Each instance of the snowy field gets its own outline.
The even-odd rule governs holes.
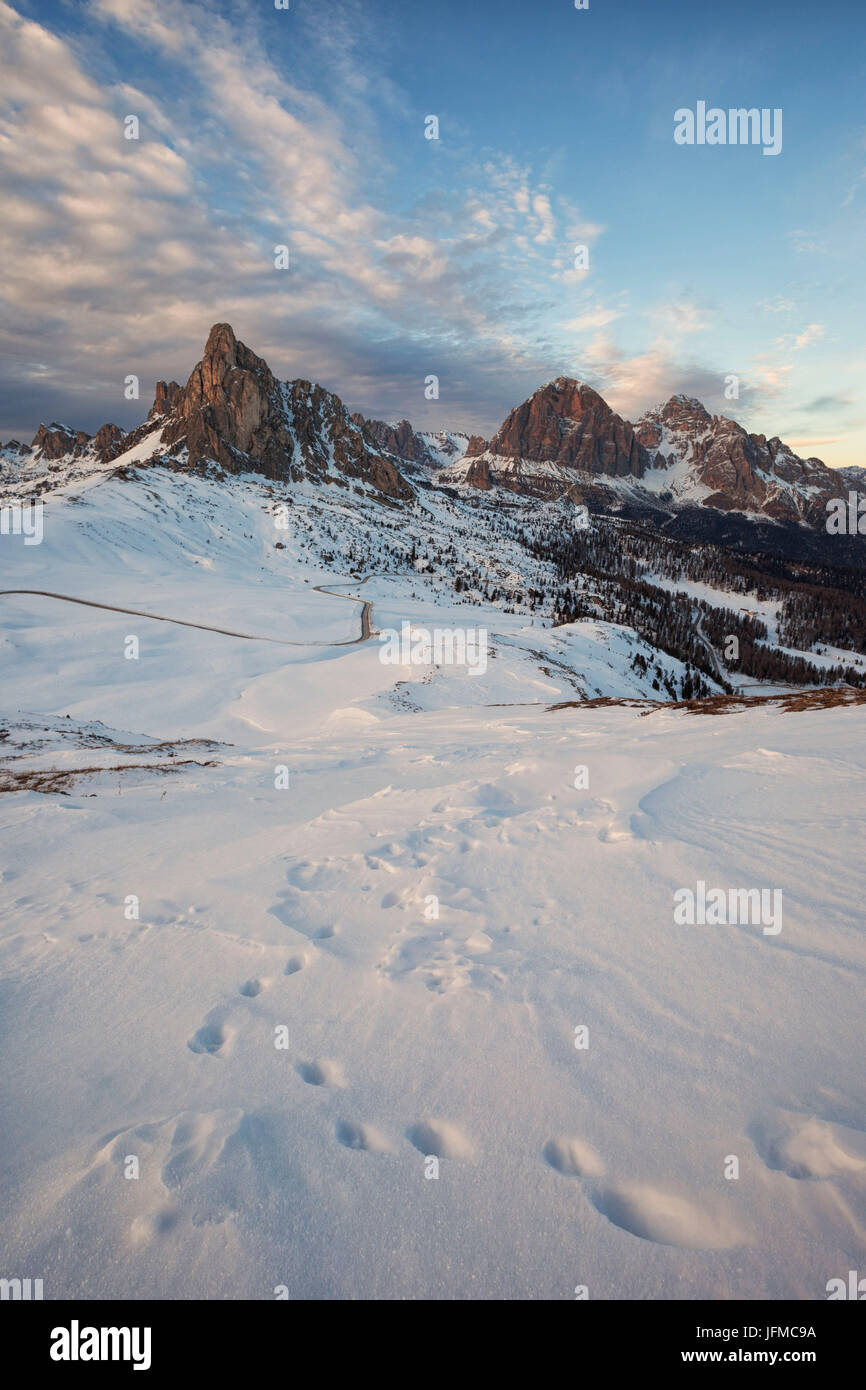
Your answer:
[[[47,790],[2,795],[2,1220],[5,1270],[44,1279],[46,1298],[434,1298],[604,1298],[825,1298],[827,1281],[862,1266],[866,1223],[866,1133],[862,1055],[865,706],[785,713],[771,707],[713,716],[622,706],[549,709],[557,701],[651,693],[629,664],[636,638],[600,622],[546,630],[525,616],[445,601],[420,579],[376,576],[343,592],[371,600],[373,627],[439,623],[486,626],[493,650],[485,673],[383,665],[379,641],[331,647],[359,636],[361,606],[313,589],[350,580],[346,566],[323,570],[300,545],[314,513],[277,550],[261,498],[196,511],[185,493],[183,528],[166,483],[160,509],[135,486],[103,482],[48,506],[43,546],[0,549],[0,588],[39,588],[271,638],[253,641],[30,595],[0,597],[3,776],[92,770]],[[673,894],[697,885],[781,890],[785,921],[776,935],[757,925],[678,925]],[[123,657],[129,635],[139,638],[138,660]]]

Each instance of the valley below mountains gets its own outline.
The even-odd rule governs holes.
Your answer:
[[[864,537],[827,533],[825,504],[857,483],[679,397],[629,424],[586,384],[559,378],[515,408],[491,440],[351,415],[337,395],[309,381],[283,381],[223,323],[215,325],[185,384],[160,380],[148,416],[132,431],[51,423],[0,453],[0,785],[4,922],[0,937],[6,1048],[1,1203],[6,1273],[43,1279],[45,1299],[566,1299],[818,1299],[852,1267],[866,1211],[862,1022],[866,653]],[[767,893],[780,910],[770,933],[757,920],[683,922],[674,905],[712,890]]]

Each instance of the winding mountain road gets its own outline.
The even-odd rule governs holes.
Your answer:
[[[93,608],[106,610],[221,634],[244,640],[265,642],[300,647],[339,647],[347,645],[356,645],[369,641],[373,637],[372,620],[372,601],[345,594],[338,593],[332,588],[322,585],[314,587],[314,591],[340,598],[361,605],[361,629],[359,637],[337,641],[298,641],[242,632],[127,608],[50,591],[23,589],[0,590],[0,596],[25,595],[40,596]],[[365,576],[361,579],[338,584],[340,588],[363,586],[371,576]]]
[[[720,683],[726,681],[727,677],[722,669],[715,651],[702,626],[702,614],[698,612],[694,629],[696,635],[704,648],[709,662],[716,676]]]

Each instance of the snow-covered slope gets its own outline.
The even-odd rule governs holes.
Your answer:
[[[421,432],[420,436],[429,455],[437,466],[444,467],[462,457],[469,442],[469,436],[459,431],[448,431],[444,430],[436,432]]]
[[[66,457],[45,490],[42,543],[0,535],[0,768],[5,1050],[0,1208],[7,1270],[39,1271],[47,1298],[564,1298],[720,1298],[816,1298],[852,1265],[866,1196],[866,1099],[858,1049],[863,971],[861,827],[865,704],[795,709],[664,706],[686,679],[682,664],[603,616],[553,627],[549,615],[561,578],[532,540],[577,522],[571,502],[453,495],[429,485],[398,499],[338,464],[278,478],[239,465],[185,468],[169,389],[162,412],[84,480]],[[751,921],[686,926],[674,915],[678,892],[701,885],[782,895],[778,932]],[[387,635],[471,631],[484,664],[385,659]],[[294,424],[332,407],[301,392]]]
[[[661,500],[668,506],[699,506],[766,517],[823,524],[827,499],[842,497],[846,481],[817,458],[801,459],[779,439],[751,433],[726,416],[713,416],[694,398],[678,394],[632,424],[616,414],[589,384],[562,377],[541,387],[510,414],[490,441],[470,439],[463,456],[446,465],[437,481],[456,489],[498,489],[547,499],[578,490],[601,500],[627,497],[651,506]]]
[[[823,519],[826,499],[841,495],[840,478],[817,458],[800,459],[782,440],[751,434],[727,416],[712,416],[695,398],[679,395],[641,417],[636,425],[637,437],[651,459],[641,478],[641,485],[654,492],[667,491],[679,502],[695,503],[777,517]]]
[[[358,607],[312,586],[337,582],[313,558],[310,527],[323,545],[337,518],[312,496],[276,551],[265,486],[149,471],[145,483],[103,482],[49,507],[43,546],[4,555],[5,579],[259,635],[260,641],[28,595],[2,598],[4,701],[0,746],[24,789],[5,796],[2,872],[6,908],[0,960],[5,986],[3,1225],[7,1267],[41,1272],[47,1298],[572,1298],[579,1284],[594,1298],[816,1298],[851,1265],[866,1183],[863,1074],[859,1065],[864,879],[860,838],[864,706],[788,714],[771,707],[713,717],[655,708],[548,708],[552,692],[621,688],[628,634],[602,626],[531,630],[523,617],[487,610],[495,652],[482,676],[383,665],[378,641],[333,647],[358,633]],[[678,925],[673,895],[699,882],[780,890],[785,920],[777,936],[756,925]],[[462,603],[445,609],[421,579],[392,574],[342,592],[373,597],[373,623],[481,620]],[[71,775],[53,788],[43,777],[53,768]]]

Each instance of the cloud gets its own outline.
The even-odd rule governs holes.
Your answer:
[[[854,398],[849,394],[838,393],[820,396],[799,408],[802,413],[807,414],[833,412],[837,412],[848,409],[854,402]]]
[[[827,250],[826,243],[817,239],[810,233],[800,229],[789,232],[789,237],[796,252],[803,254],[824,254]]]
[[[551,361],[541,325],[576,227],[588,241],[602,230],[508,158],[493,155],[413,208],[370,195],[387,162],[376,142],[374,109],[382,87],[389,112],[399,104],[399,93],[351,68],[364,24],[375,27],[359,8],[354,14],[354,40],[339,46],[339,93],[331,101],[288,80],[269,55],[280,15],[246,8],[242,25],[190,0],[90,0],[89,13],[111,46],[117,28],[135,41],[144,74],[126,69],[115,84],[97,82],[83,68],[98,46],[78,49],[0,2],[0,169],[6,190],[0,249],[6,271],[0,349],[13,364],[3,426],[25,431],[24,401],[72,396],[78,379],[87,429],[110,417],[131,426],[144,411],[124,401],[121,384],[128,371],[140,375],[144,396],[157,375],[185,376],[195,362],[211,322],[226,319],[285,374],[316,377],[351,397],[353,390],[389,403],[432,370],[443,373],[442,398],[458,417],[476,423],[498,387],[546,377]],[[334,79],[334,33],[308,20],[294,35]],[[274,270],[274,246],[290,245],[292,271]],[[133,113],[140,119],[140,141],[123,139],[123,119]],[[443,423],[439,407],[422,402],[422,421]],[[50,375],[33,376],[24,359],[50,364]],[[106,55],[92,70],[111,68]]]
[[[568,332],[582,333],[592,329],[604,328],[624,315],[625,309],[599,305],[593,308],[588,308],[576,317],[563,325],[563,329]]]
[[[679,299],[660,304],[651,311],[650,316],[662,329],[677,336],[704,331],[708,326],[706,311],[691,299]]]
[[[796,307],[794,301],[777,295],[775,298],[759,301],[758,307],[767,313],[777,314],[790,312]]]
[[[798,351],[802,350],[816,341],[822,339],[825,335],[825,330],[823,325],[813,323],[809,325],[799,334],[795,336],[792,351]]]
[[[724,413],[724,376],[698,363],[680,360],[669,341],[659,337],[643,351],[632,355],[622,350],[610,336],[600,332],[581,355],[578,374],[591,382],[614,409],[625,418],[635,420],[648,409],[680,393],[700,399],[711,411],[718,406],[718,413]]]
[[[532,210],[539,224],[539,229],[534,238],[537,244],[553,242],[556,228],[556,223],[551,206],[550,199],[545,193],[537,193],[532,202]]]
[[[839,436],[832,437],[791,439],[789,442],[791,447],[798,450],[805,450],[823,446],[833,445],[839,443]]]

